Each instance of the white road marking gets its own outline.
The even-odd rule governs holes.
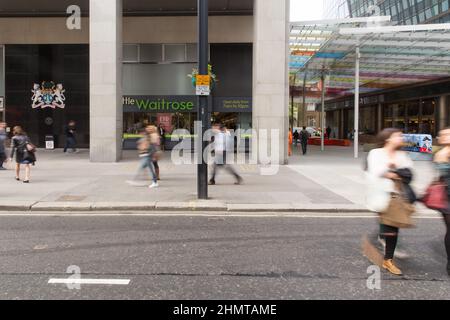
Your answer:
[[[62,279],[53,278],[49,279],[48,284],[75,284],[96,285],[127,285],[131,282],[130,281],[129,279],[68,279],[66,278]]]

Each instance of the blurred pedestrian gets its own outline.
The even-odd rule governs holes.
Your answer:
[[[150,188],[155,188],[159,187],[155,170],[154,164],[155,148],[154,144],[157,138],[158,139],[156,127],[148,125],[142,134],[142,138],[138,141],[137,145],[139,153],[140,162],[139,167],[132,181],[126,181],[131,185],[138,185],[138,180],[143,170],[148,168],[150,172],[152,180],[152,185],[151,183]]]
[[[165,131],[155,127],[152,127],[152,132],[150,135],[150,141],[152,148],[152,160],[151,158],[155,171],[156,177],[159,182],[160,178],[160,170],[159,163],[158,163],[162,155],[161,146],[163,142],[163,138],[160,134],[160,132],[165,132]]]
[[[5,170],[7,169],[3,167],[3,165],[7,159],[6,152],[6,145],[5,147],[7,137],[6,128],[6,123],[2,122],[0,122],[0,170]]]
[[[331,136],[332,130],[330,126],[329,125],[326,129],[327,139],[330,140],[331,138]]]
[[[306,128],[307,127],[303,127],[303,129],[300,133],[300,140],[302,148],[302,151],[303,155],[306,155],[307,151],[308,141],[310,137],[310,135]]]
[[[231,150],[231,146],[234,146],[233,137],[229,131],[223,125],[219,124],[214,124],[212,129],[214,134],[214,150],[215,156],[213,166],[212,175],[209,184],[214,186],[216,183],[216,175],[219,168],[223,168],[235,177],[236,181],[235,184],[238,185],[242,184],[243,180],[242,178],[233,167],[231,164],[227,163],[227,152],[234,152],[234,150]]]
[[[64,131],[64,132],[66,139],[64,150],[64,153],[67,153],[70,148],[74,153],[78,151],[77,150],[76,147],[77,143],[75,135],[76,131],[76,125],[75,121],[71,120],[66,127]]]
[[[36,157],[35,154],[36,148],[31,142],[27,135],[20,126],[13,127],[13,137],[11,141],[11,149],[10,162],[14,157],[15,154],[16,162],[16,174],[15,179],[20,182],[20,173],[21,165],[25,165],[25,178],[24,183],[29,183],[30,181],[31,165],[34,165],[36,161]]]
[[[288,155],[291,156],[292,156],[292,151],[293,139],[293,135],[292,130],[293,129],[289,128],[288,141],[289,145],[288,146]]]
[[[446,194],[447,208],[439,211],[442,212],[446,226],[445,245],[446,250],[447,254],[447,272],[450,277],[450,201],[449,203],[450,195],[450,128],[442,130],[439,134],[439,144],[444,147],[436,154],[434,161],[440,177],[440,180],[444,182],[446,190],[447,196]]]
[[[299,136],[300,138],[298,130],[295,130],[294,134],[293,135],[294,143],[296,147],[298,144]]]
[[[161,122],[158,127],[158,130],[160,138],[161,143],[160,144],[161,151],[165,151],[165,138],[166,132],[164,127]]]
[[[385,248],[384,257],[381,267],[386,270],[395,275],[402,275],[402,271],[394,264],[394,257],[398,241],[399,229],[405,227],[412,227],[410,217],[413,212],[413,208],[410,202],[405,199],[406,195],[401,191],[410,186],[404,182],[405,171],[409,176],[409,183],[412,176],[413,163],[406,152],[400,151],[404,144],[404,139],[401,131],[397,129],[386,129],[378,134],[379,148],[372,150],[369,154],[367,160],[367,176],[369,180],[369,189],[367,200],[369,209],[380,214],[380,231],[379,240]]]

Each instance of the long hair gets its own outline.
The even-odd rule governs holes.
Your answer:
[[[387,142],[392,136],[393,134],[397,133],[401,133],[403,132],[399,129],[395,128],[387,128],[383,130],[377,135],[377,144],[379,148],[382,148],[386,146]]]

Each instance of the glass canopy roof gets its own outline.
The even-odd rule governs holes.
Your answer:
[[[375,92],[400,86],[450,77],[450,24],[404,26],[397,27],[380,24],[376,26],[372,25],[373,21],[362,22],[364,18],[331,21],[316,21],[291,24],[290,41],[291,59],[290,63],[291,79],[295,79],[295,86],[301,88],[305,78],[308,100],[320,101],[320,95],[312,93],[321,89],[320,80],[323,73],[326,77],[326,95],[328,99],[354,94],[356,49],[359,44],[360,50],[360,94]],[[382,23],[389,23],[390,17],[378,17]]]

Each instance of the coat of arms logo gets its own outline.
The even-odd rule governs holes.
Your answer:
[[[34,83],[32,93],[33,93],[32,100],[32,109],[40,108],[44,109],[45,108],[61,108],[61,109],[65,108],[65,98],[64,94],[65,90],[62,84],[56,84],[52,81],[45,81],[40,85]]]

